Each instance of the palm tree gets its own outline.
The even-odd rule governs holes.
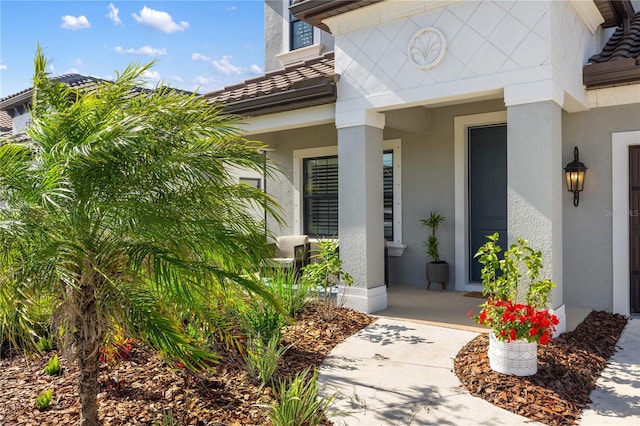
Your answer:
[[[231,166],[262,171],[264,160],[259,151],[260,145],[240,138],[237,119],[224,114],[203,98],[157,85],[154,90],[143,89],[143,73],[153,65],[130,65],[111,82],[98,82],[93,90],[77,91],[49,77],[45,71],[47,62],[38,46],[35,62],[34,88],[28,142],[5,141],[0,147],[0,255],[13,275],[12,284],[38,295],[56,296],[55,311],[65,313],[63,324],[80,371],[81,425],[98,425],[97,395],[98,391],[99,348],[110,331],[122,327],[154,349],[194,369],[212,364],[216,356],[197,346],[185,332],[179,314],[180,306],[191,313],[206,309],[202,302],[231,284],[275,303],[269,292],[249,274],[267,253],[264,228],[253,218],[248,207],[258,205],[277,218],[276,204],[259,189],[232,181],[227,171]]]

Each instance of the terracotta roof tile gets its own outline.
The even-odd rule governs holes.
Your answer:
[[[335,77],[334,64],[334,55],[332,51],[322,56],[288,66],[285,68],[273,71],[262,76],[254,78],[238,84],[226,87],[220,90],[211,92],[205,94],[206,98],[213,102],[222,104],[260,97],[289,90],[297,83],[307,80],[320,77]]]

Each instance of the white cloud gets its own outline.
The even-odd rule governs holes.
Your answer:
[[[213,60],[212,63],[214,70],[221,74],[226,75],[231,75],[233,74],[237,75],[242,74],[242,68],[234,65],[230,62],[231,56],[224,56],[219,60]]]
[[[227,7],[226,10],[229,11],[234,12],[238,9],[237,8],[236,6],[229,6],[231,7]]]
[[[172,79],[172,80],[180,83],[184,82],[184,79],[182,77],[178,76],[174,76]]]
[[[165,48],[154,48],[150,46],[144,46],[136,49],[132,48],[125,49],[120,46],[116,46],[114,49],[116,53],[127,54],[141,55],[158,56],[167,55],[167,52]]]
[[[193,61],[194,60],[197,61],[201,61],[208,62],[212,60],[213,59],[209,57],[201,54],[199,53],[193,53],[191,56]]]
[[[210,81],[211,83],[211,79],[206,77],[200,76],[196,76],[192,81],[198,85],[201,86],[208,84]]]
[[[110,3],[108,6],[109,11],[107,15],[106,16],[116,25],[122,24],[122,22],[119,16],[119,9],[115,7],[113,3]]]
[[[0,64],[0,70],[7,70],[7,66],[3,64]]]
[[[49,67],[49,72],[53,73],[55,72],[55,68],[53,64],[50,64]]]
[[[160,74],[156,71],[151,70],[147,70],[143,72],[142,77],[145,81],[146,80],[148,85],[152,86],[154,85],[161,80],[161,78]]]
[[[68,69],[64,74],[79,74],[79,70],[76,68],[72,67]]]
[[[83,63],[81,59],[77,58],[78,59],[75,59],[73,63],[74,65],[79,67],[83,65]]]
[[[163,11],[158,11],[144,6],[139,15],[135,13],[132,14],[133,18],[139,23],[145,26],[167,33],[173,33],[177,31],[183,31],[190,26],[186,21],[175,22],[171,16],[171,15]]]
[[[66,15],[61,17],[63,22],[61,25],[62,28],[67,29],[76,30],[84,28],[89,28],[90,24],[88,20],[84,15],[76,17],[70,15]]]
[[[263,74],[263,71],[261,67],[256,64],[252,64],[249,68],[248,72],[251,74],[255,75],[259,75]]]

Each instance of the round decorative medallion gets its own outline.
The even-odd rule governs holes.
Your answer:
[[[440,30],[432,27],[428,27],[420,30],[414,34],[409,43],[407,53],[412,64],[421,69],[429,69],[438,65],[443,59],[446,49],[446,42],[444,36]]]

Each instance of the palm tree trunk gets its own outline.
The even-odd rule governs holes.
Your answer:
[[[79,381],[79,391],[81,406],[80,426],[99,426],[98,415],[97,395],[99,390],[98,376],[99,362],[99,349],[101,341],[101,336],[98,312],[94,293],[95,287],[89,284],[83,284],[80,289],[77,306],[79,310],[76,315],[76,325],[77,329],[76,340],[76,358],[80,372]]]

